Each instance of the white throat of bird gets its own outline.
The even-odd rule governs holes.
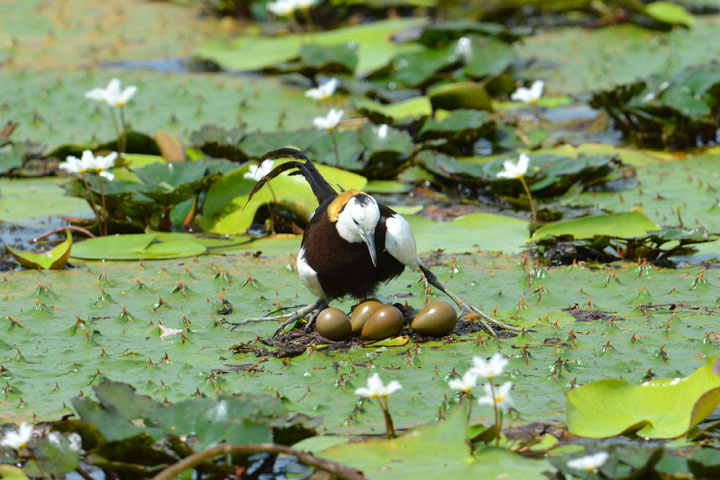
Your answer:
[[[375,229],[380,219],[380,214],[378,206],[375,200],[367,194],[361,194],[351,198],[339,214],[336,224],[337,231],[341,238],[351,243],[358,243],[363,242],[367,245],[372,263],[376,266],[377,257],[374,242]]]

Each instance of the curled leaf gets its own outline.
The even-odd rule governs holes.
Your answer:
[[[69,231],[66,230],[66,240],[49,251],[44,253],[29,252],[18,250],[6,244],[6,248],[23,267],[33,269],[60,269],[64,267],[70,255],[72,244],[72,237]]]

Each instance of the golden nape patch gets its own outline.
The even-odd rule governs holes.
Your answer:
[[[339,214],[350,199],[355,196],[362,193],[361,191],[355,189],[351,189],[343,192],[334,199],[328,207],[327,212],[329,218],[331,222],[336,222],[338,218]]]

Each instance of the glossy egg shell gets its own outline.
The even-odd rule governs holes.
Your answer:
[[[341,340],[351,337],[352,329],[349,318],[342,310],[335,308],[325,308],[318,316],[315,325],[319,334],[328,339],[335,341]]]
[[[430,336],[443,336],[452,332],[456,325],[458,320],[457,313],[452,305],[444,301],[433,301],[427,305],[416,315],[411,324],[411,328],[421,335]]]
[[[380,340],[397,335],[403,329],[403,315],[396,307],[389,305],[383,305],[375,310],[370,316],[362,329],[362,338],[370,340]]]

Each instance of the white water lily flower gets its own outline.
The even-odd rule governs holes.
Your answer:
[[[529,156],[522,152],[517,162],[515,162],[508,160],[503,163],[503,170],[497,174],[497,178],[518,178],[525,175],[528,169],[530,160]]]
[[[519,87],[511,96],[511,100],[534,104],[542,95],[544,87],[544,82],[541,80],[537,80],[533,82],[530,88],[524,87]]]
[[[512,388],[512,382],[506,382],[499,387],[496,387],[494,396],[493,397],[492,389],[490,384],[485,384],[483,388],[486,394],[485,396],[478,399],[478,403],[482,405],[486,404],[490,405],[497,404],[497,408],[508,409],[515,404],[510,396],[510,391]]]
[[[169,336],[181,333],[183,329],[176,329],[168,327],[163,326],[165,325],[159,324],[159,327],[161,331],[161,335],[158,338],[163,339]]]
[[[471,59],[473,54],[471,40],[467,37],[462,36],[458,41],[455,48],[454,53],[458,56],[462,58],[466,61]]]
[[[568,467],[579,470],[583,470],[589,473],[593,473],[608,460],[609,454],[605,452],[599,452],[594,454],[578,458],[568,461]]]
[[[375,374],[368,378],[367,387],[362,387],[355,390],[356,394],[366,398],[387,398],[389,395],[402,388],[402,385],[396,381],[391,381],[385,386],[380,377],[376,372]]]
[[[316,117],[313,122],[315,127],[319,129],[323,129],[331,131],[335,129],[339,123],[345,111],[341,110],[331,109],[325,117]]]
[[[266,8],[272,13],[277,16],[286,17],[292,15],[297,8],[295,0],[278,0],[266,4]]]
[[[477,382],[478,375],[472,367],[463,375],[461,379],[453,379],[448,382],[450,389],[468,393],[476,386]]]
[[[119,79],[113,77],[105,88],[96,88],[85,93],[85,97],[91,99],[104,102],[111,106],[122,107],[134,96],[138,89],[136,86],[132,85],[127,87],[123,90],[121,90],[121,83]]]
[[[310,89],[305,92],[305,96],[317,100],[327,100],[333,95],[339,84],[339,80],[335,78],[331,78],[320,84],[318,87]]]
[[[382,124],[377,130],[377,137],[380,139],[385,139],[387,136],[388,132],[388,128],[389,128],[387,124]]]
[[[27,445],[32,436],[33,426],[25,422],[22,422],[17,431],[10,432],[6,433],[0,442],[0,446],[3,446],[11,448],[15,450],[19,450]]]
[[[477,356],[473,358],[473,365],[472,369],[477,376],[487,378],[491,380],[501,374],[508,362],[500,353],[495,353],[489,361]]]
[[[60,163],[58,167],[72,174],[81,175],[87,172],[95,172],[110,180],[114,179],[114,175],[106,170],[113,166],[117,157],[117,153],[113,152],[105,156],[96,156],[89,150],[84,150],[80,159],[73,156],[68,156],[65,162]]]
[[[274,165],[274,161],[270,159],[264,161],[259,165],[249,165],[249,171],[245,173],[243,177],[247,179],[258,181],[262,178],[272,170]]]

